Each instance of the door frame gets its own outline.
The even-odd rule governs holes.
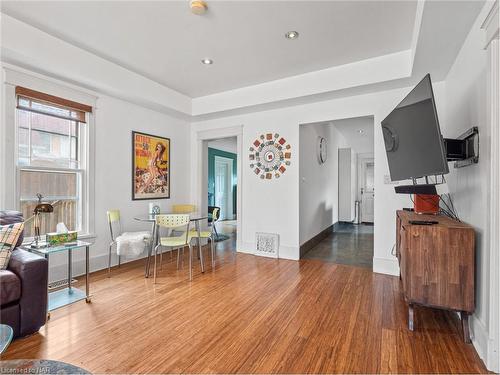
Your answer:
[[[233,159],[221,156],[215,155],[214,160],[214,181],[215,187],[214,198],[214,202],[216,202],[217,183],[216,174],[217,174],[216,169],[217,162],[221,162],[225,163],[228,167],[228,174],[226,178],[225,184],[228,189],[226,190],[227,194],[226,199],[226,214],[225,219],[227,220],[229,216],[231,220],[234,219],[233,196],[232,182],[233,176]]]
[[[236,251],[240,251],[242,242],[243,233],[242,229],[243,225],[243,212],[242,208],[243,186],[242,180],[243,130],[243,125],[205,130],[192,129],[191,146],[192,158],[195,162],[191,171],[191,201],[199,207],[208,207],[208,190],[206,181],[203,176],[204,172],[204,165],[207,159],[207,147],[204,148],[204,143],[210,140],[233,137],[237,137],[237,178],[236,201],[236,218],[237,222],[236,245]]]

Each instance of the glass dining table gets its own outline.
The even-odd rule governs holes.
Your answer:
[[[151,223],[152,227],[151,231],[152,233],[150,244],[148,248],[148,255],[145,267],[145,276],[147,279],[150,275],[151,256],[153,252],[155,247],[158,243],[159,239],[159,232],[158,227],[156,224],[156,218],[157,214],[147,214],[143,215],[134,217],[135,220],[142,222]],[[189,213],[191,223],[192,221],[195,225],[195,229],[197,233],[197,245],[199,250],[199,254],[202,254],[201,247],[201,239],[200,241],[201,233],[200,222],[208,218],[208,214],[194,213]],[[201,257],[201,269],[204,273],[204,267],[203,260]],[[175,213],[161,213],[161,215],[170,214],[177,214]]]

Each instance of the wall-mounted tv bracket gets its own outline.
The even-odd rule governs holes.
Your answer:
[[[478,127],[473,127],[455,139],[445,138],[444,140],[446,151],[446,156],[448,161],[455,161],[454,166],[456,169],[478,163],[479,155],[479,134]]]

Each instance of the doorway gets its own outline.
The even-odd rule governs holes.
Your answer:
[[[203,161],[205,173],[203,175],[203,182],[206,187],[205,194],[209,215],[212,213],[215,207],[218,211],[218,216],[215,221],[217,249],[218,251],[222,249],[235,249],[239,214],[237,202],[238,182],[238,141],[236,136],[209,139],[203,142],[204,157]]]
[[[215,173],[214,178],[214,196],[215,206],[220,207],[220,220],[234,220],[233,205],[233,159],[220,156],[215,156],[214,165],[214,169]]]
[[[300,134],[300,217],[305,219],[300,221],[300,238],[302,258],[369,268],[373,268],[374,240],[374,209],[375,191],[374,180],[375,172],[374,149],[374,116],[365,116],[338,120],[332,120],[319,123],[301,125]],[[328,159],[319,163],[313,152],[319,139],[325,139],[328,149]]]

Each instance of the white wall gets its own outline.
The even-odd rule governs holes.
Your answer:
[[[447,76],[445,81],[446,91],[446,114],[445,121],[441,121],[442,132],[447,137],[456,137],[473,126],[478,126],[480,143],[479,164],[455,170],[450,163],[450,173],[447,177],[449,188],[453,198],[455,206],[461,219],[475,228],[476,232],[476,311],[472,320],[472,328],[474,339],[474,344],[481,357],[485,359],[488,348],[488,336],[490,316],[488,316],[490,293],[488,286],[489,280],[489,243],[488,222],[490,203],[490,169],[491,157],[490,142],[491,130],[487,120],[487,52],[484,48],[485,40],[481,25],[491,4],[485,7],[472,28],[461,50]]]
[[[338,221],[338,148],[345,147],[346,143],[341,133],[331,124],[308,124],[300,126],[299,135],[300,140],[299,165],[300,178],[299,197],[299,231],[299,244],[301,245],[327,228]],[[326,138],[327,145],[327,160],[323,165],[318,162],[318,137]]]
[[[91,219],[93,223],[94,232],[89,240],[95,244],[91,247],[91,270],[107,267],[107,255],[110,236],[105,213],[109,209],[120,209],[122,214],[122,223],[124,230],[147,230],[150,226],[133,220],[134,216],[147,213],[149,201],[132,201],[131,196],[132,161],[131,138],[132,129],[171,138],[171,200],[157,200],[163,210],[167,210],[172,204],[189,202],[189,174],[185,173],[189,166],[189,123],[149,109],[101,94],[94,94],[98,97],[94,103],[94,121],[89,126],[95,126],[95,141],[93,148],[95,155],[95,184],[94,203],[95,217]],[[2,117],[2,132],[9,135],[0,139],[0,148],[9,154],[8,159],[3,153],[0,175],[5,176],[0,187],[2,191],[0,209],[15,209],[16,205],[13,184],[15,180],[14,154],[15,124],[13,115],[15,106],[9,105]],[[12,74],[8,84],[2,81],[2,93],[7,93],[10,99],[5,101],[7,95],[2,95],[2,109],[6,103],[14,103],[13,95],[16,81],[26,87],[30,87],[51,94],[68,97],[72,93],[71,99],[76,100],[75,95],[85,96],[72,86],[50,79],[45,80],[38,75],[33,76],[22,74]],[[66,260],[63,255],[52,255],[50,262],[50,279],[55,280],[66,276]],[[76,275],[84,271],[84,253],[77,251],[74,256],[75,265],[74,270]],[[114,256],[112,262],[117,263]]]
[[[412,205],[409,197],[394,194],[394,185],[384,185],[384,176],[389,174],[380,123],[386,116],[412,88],[404,88],[301,105],[285,108],[198,121],[192,124],[191,146],[192,154],[191,164],[192,176],[191,200],[198,201],[198,178],[196,171],[198,157],[196,149],[196,133],[204,130],[239,126],[243,126],[243,150],[246,152],[255,138],[269,131],[281,133],[292,146],[292,164],[279,180],[263,181],[256,177],[248,166],[248,162],[243,155],[242,183],[240,184],[243,196],[241,213],[243,223],[241,252],[253,252],[255,245],[255,232],[273,232],[281,235],[280,254],[281,258],[298,259],[300,243],[299,226],[299,124],[314,123],[361,116],[374,116],[375,168],[375,190],[377,194],[375,201],[374,254],[374,272],[398,274],[399,270],[395,256],[390,255],[395,239],[395,210]],[[438,82],[434,87],[439,115],[442,114],[444,102],[444,85]]]

